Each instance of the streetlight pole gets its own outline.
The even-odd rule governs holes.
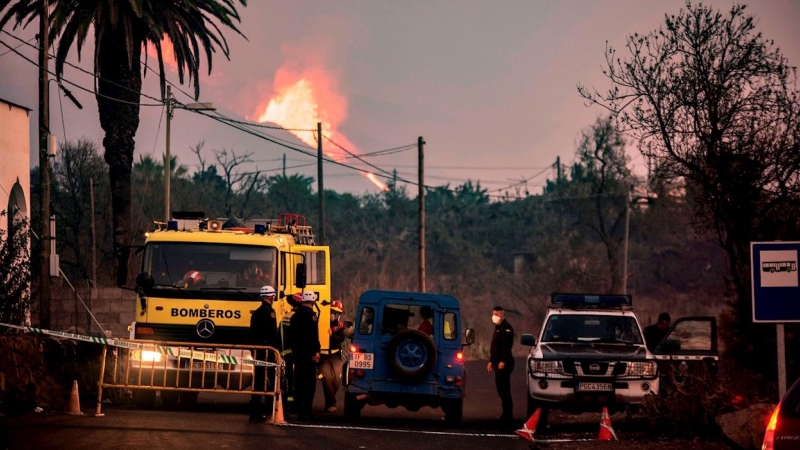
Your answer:
[[[171,217],[170,208],[171,160],[170,148],[171,142],[171,121],[174,109],[182,109],[196,111],[212,111],[216,110],[213,104],[208,102],[195,103],[191,103],[184,105],[177,104],[172,97],[171,86],[168,85],[166,96],[166,113],[167,117],[166,128],[166,147],[164,167],[165,173],[165,221],[169,221]]]
[[[170,162],[171,156],[170,151],[171,133],[172,101],[171,86],[167,85],[166,104],[165,106],[166,110],[166,143],[164,167],[165,175],[165,222],[169,221],[171,217],[170,210],[171,174]]]

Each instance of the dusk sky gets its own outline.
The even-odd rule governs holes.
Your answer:
[[[634,32],[647,33],[663,22],[664,13],[678,13],[684,0],[545,1],[275,1],[251,0],[249,6],[240,10],[245,38],[226,32],[231,48],[231,61],[217,53],[211,76],[202,75],[199,101],[213,102],[224,116],[256,122],[272,98],[305,75],[317,93],[319,110],[328,120],[333,139],[349,149],[363,153],[415,143],[419,135],[426,140],[426,185],[461,184],[471,178],[492,192],[540,173],[527,184],[531,193],[539,193],[544,180],[555,172],[544,170],[560,156],[564,164],[571,164],[579,131],[604,112],[598,107],[587,108],[575,89],[578,83],[603,89],[609,85],[601,74],[606,39],[623,56],[624,37]],[[204,139],[206,160],[213,160],[211,150],[224,148],[253,153],[250,169],[277,169],[285,152],[289,167],[315,162],[312,158],[243,133],[188,111],[176,110],[172,124],[172,153],[193,172],[198,162],[189,147]],[[758,17],[758,29],[779,46],[794,66],[800,64],[800,1],[777,0],[754,2],[747,10]],[[103,148],[94,95],[71,88],[85,109],[79,111],[67,98],[63,99],[64,127],[55,85],[51,84],[51,129],[62,139],[90,138]],[[11,52],[0,57],[0,97],[31,108],[32,137],[37,131],[37,69]],[[159,105],[141,108],[141,122],[136,138],[136,155],[153,155],[160,160],[165,147],[165,123],[158,124],[163,111]],[[378,192],[378,188],[354,171],[327,163],[324,187],[342,192]],[[416,148],[399,153],[369,159],[385,170],[397,169],[401,177],[416,181]],[[65,78],[91,89],[92,77],[67,67]],[[143,91],[160,98],[156,75],[149,73]],[[35,22],[13,34],[29,40],[39,28]],[[87,43],[81,65],[91,71],[93,44]],[[646,172],[642,158],[632,148],[630,153],[637,172]],[[305,145],[286,131],[265,130],[277,137]],[[316,177],[315,165],[287,171]],[[734,2],[721,0],[707,3],[727,11]],[[24,46],[19,50],[35,60],[36,51]],[[14,46],[20,44],[4,33],[0,39]],[[175,91],[180,102],[195,101]],[[170,80],[177,82],[177,72],[169,72]],[[38,165],[38,156],[32,151],[31,162]],[[301,127],[317,127],[315,121]],[[207,60],[200,71],[207,73]]]

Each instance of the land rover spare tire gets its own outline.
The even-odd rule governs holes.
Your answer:
[[[437,357],[437,350],[431,337],[419,330],[403,330],[393,337],[388,344],[386,356],[388,367],[395,376],[406,381],[417,381],[427,376],[432,370],[435,365]]]

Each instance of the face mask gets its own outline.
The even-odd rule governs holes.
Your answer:
[[[500,324],[502,320],[499,316],[495,315],[492,315],[492,321],[495,325],[499,325]]]

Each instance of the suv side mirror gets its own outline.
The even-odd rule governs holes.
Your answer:
[[[307,284],[306,267],[305,263],[299,263],[296,265],[295,278],[295,286],[300,289],[304,289]]]
[[[536,346],[536,340],[534,336],[530,334],[524,334],[520,337],[520,341],[521,345],[533,347],[534,346]]]
[[[475,340],[475,333],[474,329],[470,328],[469,328],[465,330],[464,335],[465,341],[464,346],[468,346],[473,344]]]

